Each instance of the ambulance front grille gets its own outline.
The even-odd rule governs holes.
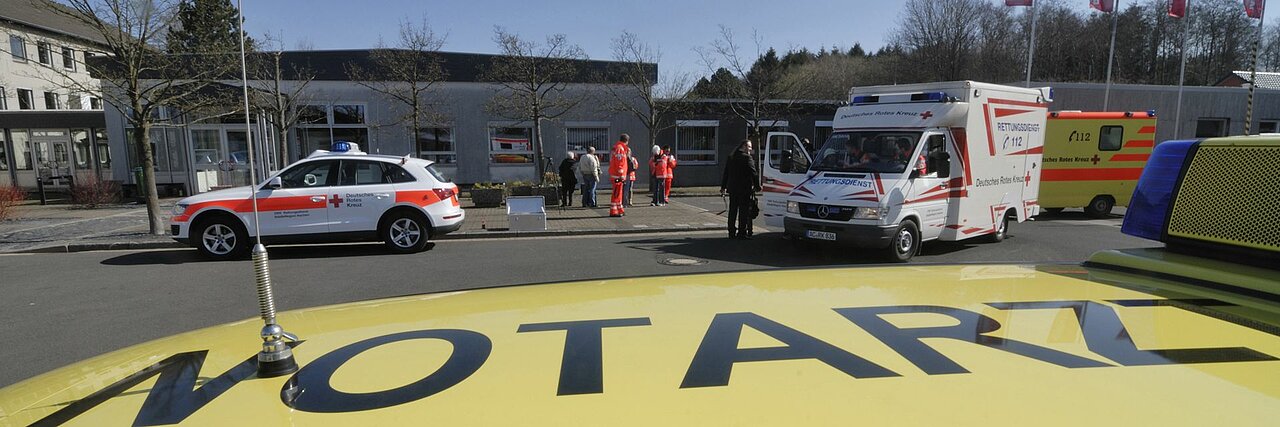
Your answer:
[[[1271,251],[1280,252],[1280,173],[1275,168],[1280,162],[1280,146],[1256,147],[1202,146],[1195,153],[1175,199],[1167,232],[1171,236]]]

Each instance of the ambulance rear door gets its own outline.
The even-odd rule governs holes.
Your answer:
[[[786,132],[769,132],[762,153],[762,186],[764,202],[761,211],[765,218],[765,226],[782,227],[786,211],[787,197],[792,189],[804,181],[812,159],[795,134]]]

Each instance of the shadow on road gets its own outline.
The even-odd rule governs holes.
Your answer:
[[[269,256],[272,260],[303,259],[315,259],[362,256],[394,255],[379,243],[362,244],[317,245],[295,246],[268,246]],[[103,260],[100,264],[117,266],[152,265],[176,265],[188,263],[205,263],[236,262],[244,260],[231,260],[223,261],[211,260],[200,255],[196,249],[174,249],[172,250],[150,251],[131,253]],[[425,251],[431,251],[437,244],[428,241]]]
[[[1082,211],[1065,211],[1056,213],[1044,212],[1036,216],[1034,220],[1041,221],[1083,221],[1103,219],[1121,219],[1124,215],[1110,214],[1105,217],[1096,217],[1089,215]]]
[[[726,237],[670,237],[628,240],[619,243],[637,250],[650,251],[660,258],[685,257],[775,267],[797,267],[830,266],[857,264],[879,264],[887,262],[887,258],[876,250],[850,248],[812,242],[793,242],[784,238],[781,232],[757,234],[752,240],[731,240]],[[938,256],[965,250],[978,246],[967,242],[928,242],[917,257]]]

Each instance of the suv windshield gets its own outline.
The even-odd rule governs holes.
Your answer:
[[[819,171],[870,172],[885,173],[902,173],[906,170],[909,158],[921,136],[922,132],[910,131],[855,131],[833,133],[816,154],[812,170]]]

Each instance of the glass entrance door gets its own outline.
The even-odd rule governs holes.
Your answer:
[[[234,186],[239,186],[252,185],[249,181],[250,174],[249,165],[248,136],[244,130],[226,130],[225,135],[226,148],[229,162],[228,175]]]

